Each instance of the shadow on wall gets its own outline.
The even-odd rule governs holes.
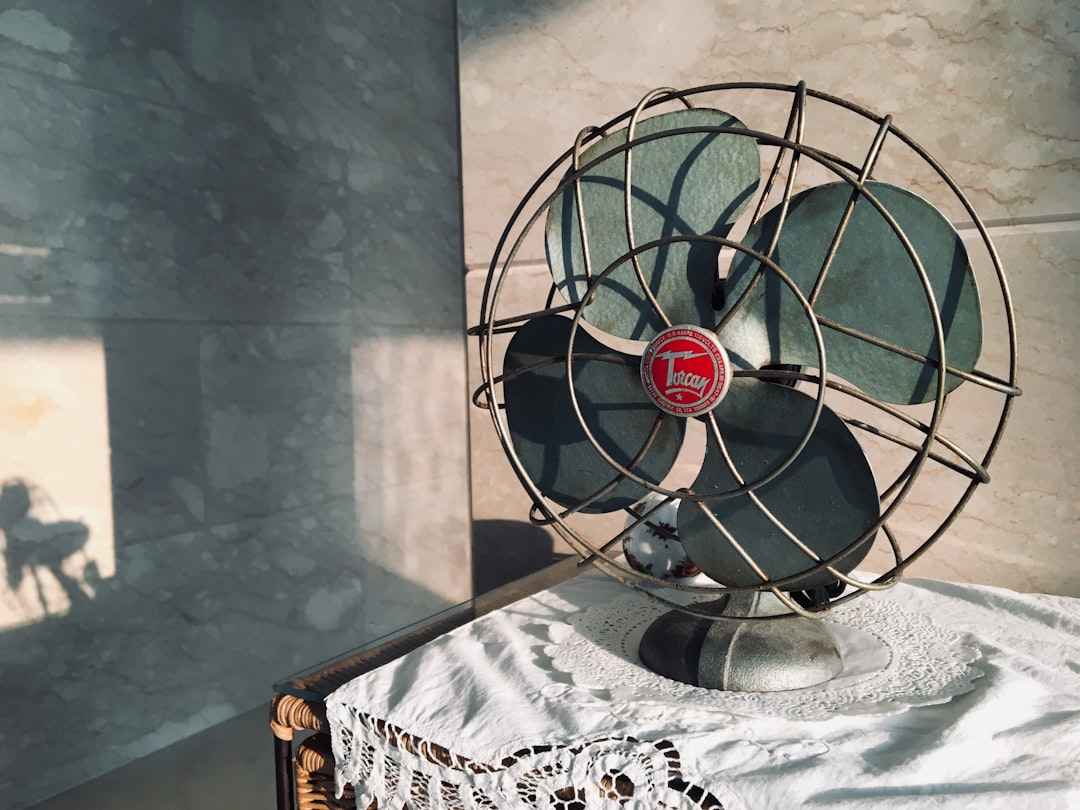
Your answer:
[[[575,0],[458,0],[459,45],[461,54],[466,54],[473,48],[481,46],[484,42],[510,33],[520,24],[544,17],[575,5]]]
[[[96,562],[88,557],[85,551],[90,529],[82,522],[67,520],[44,522],[33,514],[30,487],[25,481],[16,480],[5,483],[0,491],[0,534],[3,540],[3,558],[8,588],[13,592],[18,591],[26,578],[34,582],[34,592],[43,615],[50,616],[54,612],[48,594],[50,577],[66,594],[73,612],[85,608],[101,586],[101,577]]]
[[[524,521],[494,519],[474,521],[472,525],[472,545],[473,589],[477,596],[573,555],[555,552],[551,535],[541,528]]]

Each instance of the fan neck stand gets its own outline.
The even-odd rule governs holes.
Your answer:
[[[729,691],[768,692],[804,688],[828,681],[842,671],[842,662],[835,640],[825,622],[798,616],[776,621],[744,618],[762,614],[760,593],[731,593],[697,608],[716,614],[717,619],[706,619],[674,610],[663,615],[648,627],[639,645],[639,655],[642,662],[657,674],[692,685]]]

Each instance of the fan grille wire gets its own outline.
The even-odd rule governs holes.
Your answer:
[[[498,436],[517,477],[534,502],[528,517],[533,524],[552,527],[582,558],[580,565],[593,564],[613,579],[668,606],[709,619],[716,616],[661,596],[654,586],[695,593],[770,591],[793,613],[817,615],[870,591],[892,586],[952,525],[979,485],[989,481],[988,468],[1000,442],[1016,396],[1017,340],[1011,295],[999,257],[985,225],[965,195],[937,160],[893,124],[890,116],[881,117],[852,102],[799,85],[751,82],[712,84],[680,91],[668,87],[651,92],[633,109],[602,125],[583,128],[572,146],[542,173],[516,207],[497,243],[484,284],[479,323],[468,331],[478,339],[482,383],[471,396],[474,405],[489,411]],[[582,416],[573,383],[573,362],[587,359],[613,362],[613,356],[575,353],[574,342],[584,313],[598,287],[618,266],[630,261],[648,304],[668,326],[670,322],[644,279],[637,256],[662,244],[696,240],[713,241],[722,247],[753,254],[761,268],[728,313],[734,313],[767,271],[775,274],[800,298],[814,333],[821,364],[815,374],[800,370],[737,371],[735,375],[806,383],[817,389],[814,414],[794,453],[761,480],[746,483],[729,459],[728,468],[740,486],[733,494],[747,493],[758,508],[814,565],[787,578],[772,578],[708,510],[704,510],[762,580],[753,586],[706,587],[667,581],[631,569],[608,554],[611,549],[675,498],[700,502],[714,496],[665,489],[644,480],[610,456],[591,433]],[[865,186],[889,138],[911,150],[948,189],[970,217],[993,268],[1005,319],[1008,369],[1003,378],[976,368],[970,373],[947,365],[941,318],[925,268],[911,242],[884,205]],[[779,209],[779,221],[767,250],[759,255],[737,242],[718,237],[694,235],[670,237],[637,246],[629,212],[633,149],[646,143],[680,134],[736,134],[777,150],[749,223],[759,220],[786,162],[787,168]],[[874,525],[837,554],[823,560],[769,512],[753,491],[782,472],[803,449],[816,426],[828,390],[865,404],[924,436],[920,443],[859,418],[842,417],[848,425],[915,454],[900,474],[879,493],[885,507]],[[571,510],[550,503],[526,472],[514,448],[496,391],[505,380],[536,367],[495,374],[494,336],[513,332],[534,318],[555,314],[572,314],[571,336],[565,359],[567,382],[573,409],[593,449],[613,467],[613,480]],[[936,360],[815,314],[813,309],[857,199],[873,204],[904,246],[923,288],[934,329]],[[569,186],[573,188],[589,288],[579,303],[556,304],[556,287],[552,284],[543,309],[496,318],[496,312],[512,266],[533,227]],[[810,294],[805,299],[781,268],[769,261],[785,223],[801,158],[806,157],[850,185],[852,193]],[[821,328],[833,330],[935,368],[937,381],[931,417],[923,421],[850,385],[827,378]],[[711,126],[684,127],[634,138],[636,125],[643,112],[673,101],[692,109],[696,97],[740,91],[790,94],[792,102],[783,137],[746,128]],[[619,154],[624,156],[628,251],[597,275],[591,265],[580,178],[593,167]],[[970,481],[937,528],[906,553],[888,523],[913,486],[927,458]],[[980,460],[940,432],[948,396],[945,389],[946,373],[1001,397],[1001,413]],[[839,107],[871,122],[877,129],[859,165],[804,143],[808,98]],[[632,480],[665,497],[652,508],[631,515],[625,528],[597,545],[568,521],[623,480]],[[880,531],[896,564],[872,581],[861,581],[834,568],[835,562]],[[780,590],[797,579],[825,569],[854,590],[808,611]],[[627,122],[627,141],[582,164],[582,147]],[[560,169],[566,175],[525,220],[525,212]],[[656,425],[630,467],[648,452],[663,416],[659,411]],[[724,447],[719,428],[711,419],[712,440]]]

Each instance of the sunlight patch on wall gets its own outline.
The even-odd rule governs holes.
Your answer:
[[[356,453],[355,480],[360,535],[366,556],[376,565],[452,604],[471,596],[467,424],[467,395],[463,338],[457,335],[396,332],[382,335],[365,335],[352,353]]]
[[[0,631],[75,611],[93,601],[103,581],[115,573],[105,357],[100,339],[0,340]]]
[[[34,246],[9,243],[0,243],[0,255],[40,258],[46,258],[51,255],[51,249],[44,246]]]

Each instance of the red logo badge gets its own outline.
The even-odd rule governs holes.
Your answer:
[[[730,364],[726,351],[713,332],[694,325],[676,325],[662,331],[648,344],[641,361],[640,372],[643,386],[657,406],[670,414],[687,417],[699,416],[713,409],[726,394],[730,383]]]

